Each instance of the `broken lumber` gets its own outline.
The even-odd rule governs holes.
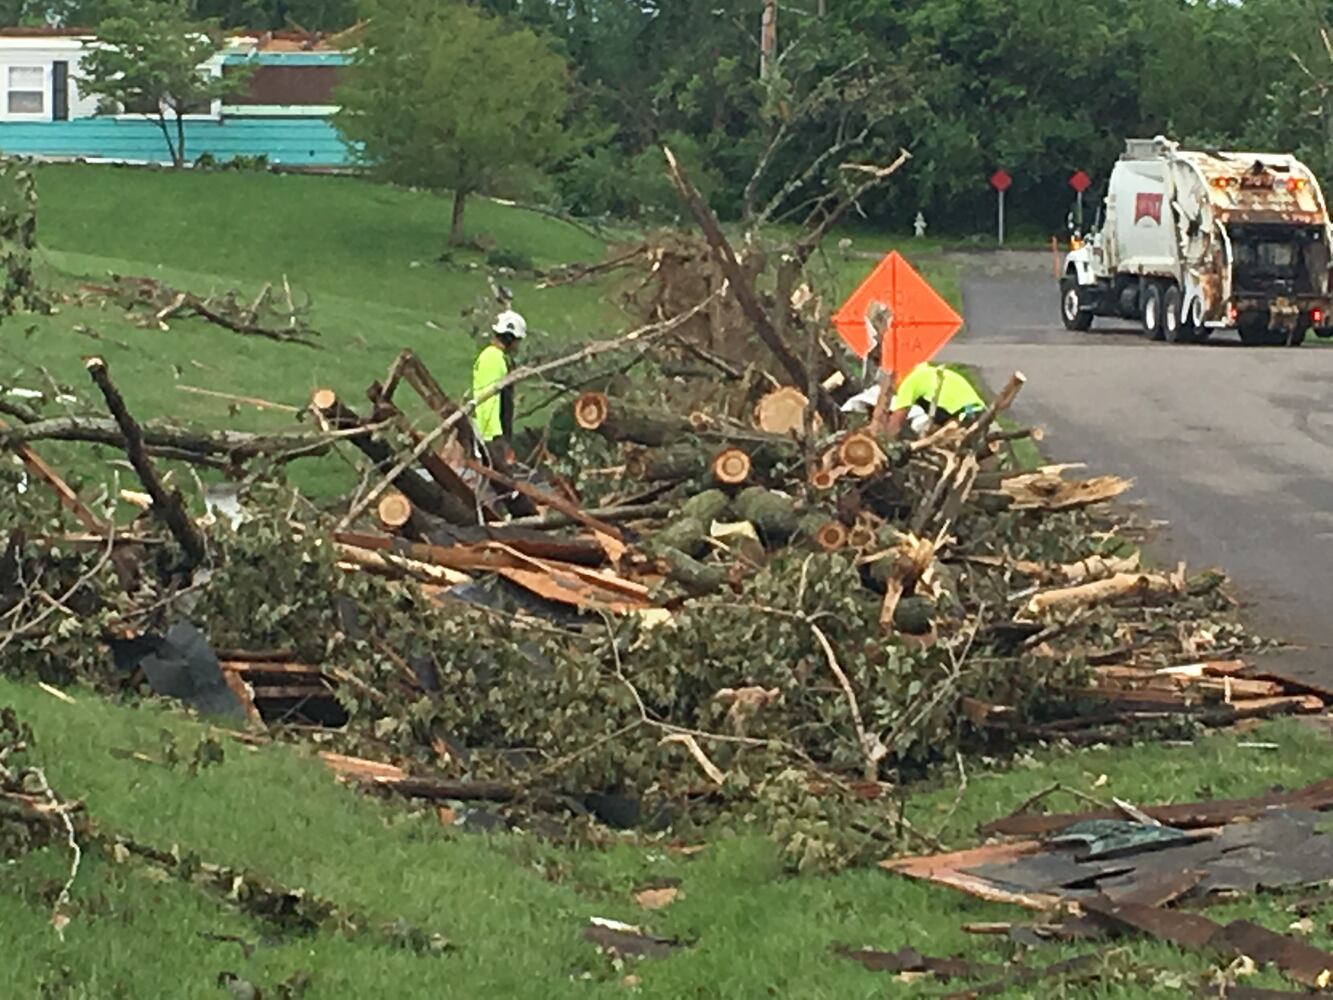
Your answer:
[[[124,438],[127,457],[153,501],[153,511],[165,524],[180,545],[189,562],[194,566],[204,561],[206,554],[206,545],[197,527],[185,510],[184,500],[179,490],[173,487],[169,492],[164,486],[145,450],[142,432],[126,406],[122,397],[110,378],[105,361],[97,357],[85,358],[85,366],[94,382],[100,390]]]
[[[1283,807],[1321,811],[1333,808],[1333,779],[1326,779],[1301,788],[1240,799],[1203,801],[1188,803],[1142,806],[1143,812],[1164,825],[1185,829],[1219,826],[1235,821],[1256,818],[1275,808]],[[1016,813],[980,827],[981,835],[1039,836],[1058,831],[1083,820],[1123,818],[1118,809],[1103,809],[1074,813],[1048,814]]]
[[[1168,594],[1176,591],[1176,585],[1170,578],[1159,574],[1133,573],[1118,573],[1111,577],[1074,586],[1038,593],[1029,600],[1026,609],[1029,614],[1038,615],[1051,611],[1094,606],[1127,597]]]
[[[100,534],[105,533],[106,527],[78,496],[71,486],[27,444],[20,442],[11,445],[12,449],[32,475],[49,486],[56,495],[60,505],[72,514],[89,531]],[[7,422],[0,420],[0,431],[8,430],[9,426]]]

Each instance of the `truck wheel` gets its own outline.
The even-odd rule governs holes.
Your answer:
[[[1168,286],[1162,299],[1162,315],[1161,324],[1163,339],[1172,343],[1188,343],[1193,341],[1192,333],[1183,314],[1183,297],[1179,286],[1173,283]]]
[[[1161,286],[1156,283],[1148,283],[1143,292],[1142,305],[1142,317],[1144,330],[1153,340],[1161,340],[1163,336],[1163,326],[1162,322],[1163,302]]]
[[[1066,329],[1074,331],[1086,331],[1091,327],[1093,320],[1093,313],[1082,308],[1077,283],[1071,279],[1067,278],[1062,280],[1060,284],[1061,296],[1061,317]]]

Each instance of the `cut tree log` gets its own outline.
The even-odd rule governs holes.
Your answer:
[[[654,547],[662,551],[674,549],[695,558],[707,551],[710,525],[697,517],[682,517],[675,520],[654,534],[652,540]]]
[[[736,516],[753,524],[766,545],[780,544],[790,538],[798,530],[799,520],[794,500],[787,495],[756,486],[743,490],[734,500],[732,506]]]
[[[1026,611],[1033,615],[1039,615],[1055,610],[1088,607],[1132,596],[1140,597],[1169,594],[1177,591],[1176,582],[1169,577],[1158,574],[1130,573],[1120,573],[1109,578],[1090,582],[1071,587],[1041,592],[1033,596],[1026,606]]]
[[[735,447],[727,447],[716,453],[711,460],[711,474],[714,481],[723,485],[730,486],[740,485],[749,479],[752,466],[750,456],[744,451]]]
[[[830,552],[839,550],[846,547],[849,543],[849,533],[846,527],[838,521],[828,521],[817,530],[814,537],[818,545],[823,549]]]
[[[408,469],[394,479],[393,486],[409,500],[414,508],[436,516],[455,524],[475,524],[479,521],[477,511],[433,481],[417,475],[414,470]],[[319,388],[312,393],[311,404],[313,410],[327,426],[336,429],[365,428],[365,423],[361,417],[340,401],[336,393],[329,388]],[[353,444],[368,458],[377,470],[386,474],[395,467],[396,454],[388,444],[368,433],[351,439]]]
[[[647,482],[677,482],[700,478],[708,471],[715,449],[698,441],[691,440],[666,448],[638,450],[626,458],[626,472],[630,477]]]
[[[872,436],[863,432],[854,432],[845,436],[838,446],[838,465],[847,469],[848,473],[859,478],[867,478],[874,475],[883,467],[886,457]]]
[[[693,432],[689,419],[670,414],[665,414],[611,399],[601,392],[584,392],[573,403],[575,422],[581,429],[597,432],[612,441],[629,441],[657,448],[672,443]]]
[[[787,436],[804,434],[805,412],[809,402],[804,393],[792,386],[784,386],[763,396],[754,408],[754,425],[765,432]]]
[[[684,517],[696,517],[706,524],[723,519],[731,503],[730,497],[719,489],[709,489],[694,495],[681,505],[680,514]]]
[[[401,493],[394,491],[384,495],[380,500],[377,506],[377,515],[381,525],[385,528],[392,531],[402,528],[408,524],[413,514],[413,509],[409,500]]]
[[[110,377],[105,361],[98,357],[85,358],[85,367],[100,390],[124,438],[127,457],[153,501],[153,511],[164,523],[180,545],[189,563],[194,566],[202,563],[206,556],[206,546],[202,535],[186,511],[183,498],[178,489],[167,490],[145,450],[142,432],[126,406],[122,397]]]
[[[726,572],[722,566],[705,564],[677,549],[665,546],[661,551],[661,557],[666,567],[666,576],[679,584],[692,596],[701,596],[713,593],[722,588],[726,581]]]

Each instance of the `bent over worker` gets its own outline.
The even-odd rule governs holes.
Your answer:
[[[984,401],[966,377],[951,369],[928,363],[921,363],[911,370],[899,383],[889,405],[890,412],[887,427],[889,438],[897,437],[905,424],[909,423],[914,433],[921,435],[934,423],[942,424],[954,419],[965,420],[980,415],[985,409]]]
[[[494,457],[503,459],[513,435],[514,408],[512,387],[506,387],[496,394],[487,397],[487,393],[510,373],[510,357],[516,353],[519,342],[526,337],[526,321],[518,312],[507,310],[498,316],[492,328],[492,339],[479,353],[474,363],[472,382],[472,395],[474,400],[480,400],[475,407],[474,418],[480,438]]]

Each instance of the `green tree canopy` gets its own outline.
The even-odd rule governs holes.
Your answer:
[[[368,6],[369,23],[338,96],[342,108],[336,121],[346,138],[359,145],[363,159],[391,182],[454,193],[454,209],[450,245],[462,242],[465,199],[473,193],[515,194],[532,184],[536,172],[563,157],[568,147],[562,120],[569,105],[566,63],[535,33],[474,9],[460,0],[375,0]]]

